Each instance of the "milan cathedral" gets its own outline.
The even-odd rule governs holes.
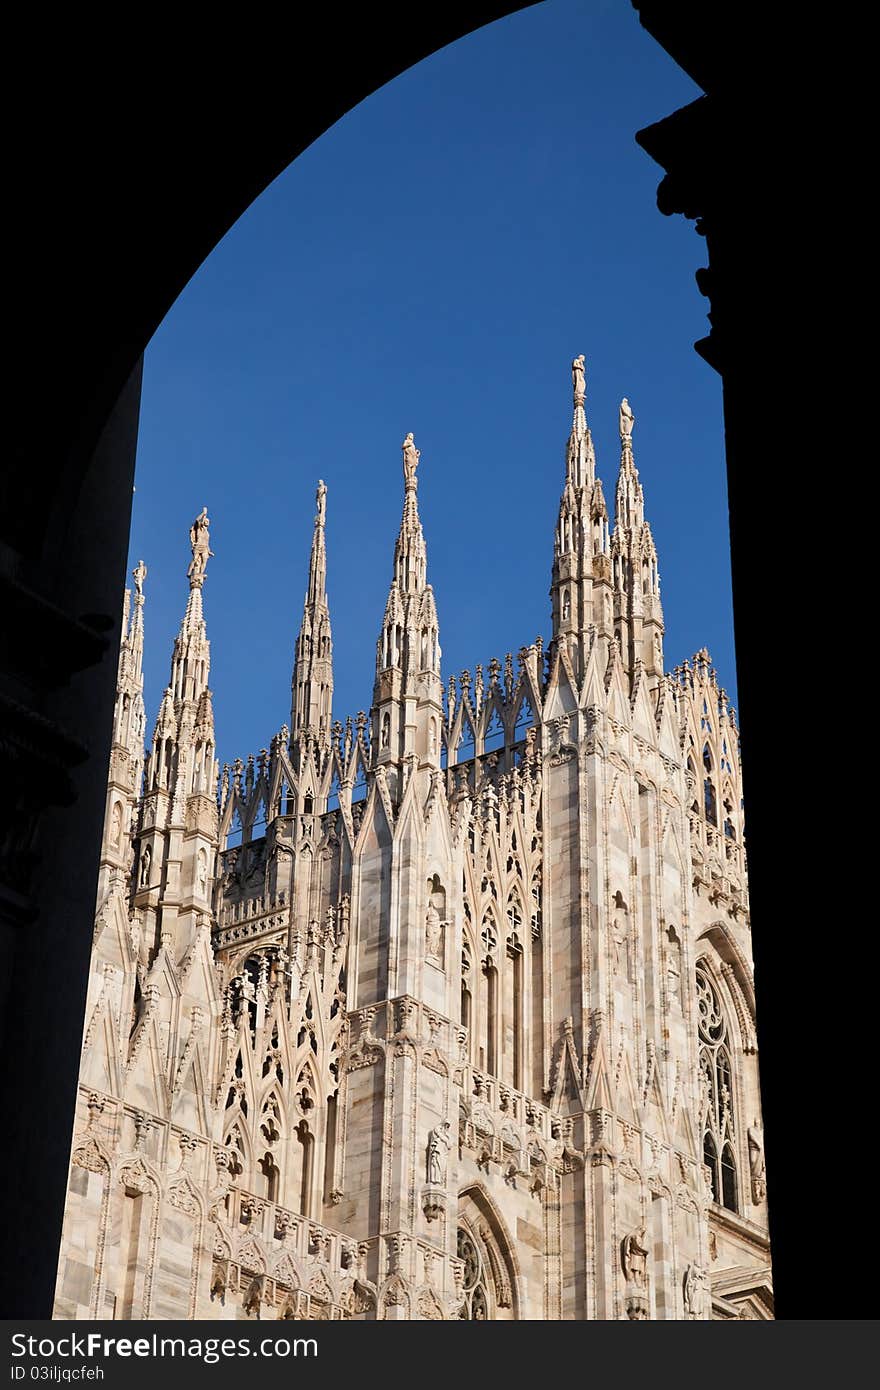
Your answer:
[[[319,484],[304,609],[293,661],[290,719],[257,755],[217,764],[204,595],[211,550],[207,510],[192,523],[186,604],[150,746],[146,750],[142,671],[146,567],[139,563],[126,598],[90,977],[55,1312],[56,1319],[772,1319],[773,1313],[737,723],[705,650],[665,673],[658,561],[633,450],[634,415],[626,399],[619,406],[620,460],[612,528],[585,413],[584,357],[572,363],[574,404],[551,568],[552,638],[442,682],[438,619],[417,499],[420,454],[410,433],[403,444],[403,511],[378,640],[371,712],[335,722],[325,533],[327,489]]]

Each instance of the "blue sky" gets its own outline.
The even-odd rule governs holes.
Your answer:
[[[634,132],[698,96],[698,89],[642,29],[628,0],[550,0],[476,32],[421,63],[356,107],[290,166],[236,224],[184,291],[150,344],[146,357],[130,558],[147,562],[145,692],[150,731],[168,675],[171,647],[185,604],[189,524],[207,503],[213,552],[205,588],[219,757],[225,761],[265,746],[289,714],[291,655],[302,612],[317,478],[327,482],[328,582],[335,656],[334,718],[370,707],[375,655],[402,503],[401,440],[410,429],[421,452],[419,502],[439,615],[444,677],[550,634],[548,590],[554,531],[571,416],[571,358],[587,354],[587,413],[609,505],[618,467],[617,407],[626,394],[636,415],[635,451],[659,556],[668,668],[706,644],[735,703],[735,685],[720,379],[692,350],[709,325],[693,276],[707,256],[690,223],[658,214],[655,198],[662,171],[635,145]]]

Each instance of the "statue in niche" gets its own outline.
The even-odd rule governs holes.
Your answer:
[[[430,1131],[428,1139],[427,1154],[427,1182],[433,1186],[440,1186],[445,1184],[447,1155],[451,1145],[450,1123],[446,1121]]]
[[[443,925],[439,913],[433,902],[429,902],[426,914],[426,950],[428,956],[438,959],[442,959]]]
[[[623,1270],[628,1282],[640,1288],[645,1288],[647,1284],[647,1263],[648,1253],[646,1229],[643,1225],[635,1231],[624,1237],[621,1249]]]
[[[140,888],[148,887],[150,882],[150,871],[152,855],[150,846],[146,845],[142,853],[140,861]]]
[[[628,957],[629,953],[628,932],[626,917],[615,914],[612,923],[612,934],[614,949],[613,969],[615,974],[628,978]]]
[[[199,893],[203,898],[207,896],[207,855],[205,850],[201,847],[198,853],[198,863],[197,876]]]
[[[758,1204],[764,1200],[766,1193],[766,1176],[762,1128],[756,1122],[748,1128],[747,1132],[753,1201]]]
[[[683,1290],[684,1304],[686,1315],[691,1318],[702,1318],[704,1310],[705,1288],[705,1277],[702,1270],[698,1266],[689,1265],[686,1270],[683,1282]]]
[[[406,436],[402,446],[403,452],[403,465],[406,487],[414,485],[416,480],[416,472],[420,457],[420,452],[414,445],[414,436],[411,431]]]
[[[122,809],[120,804],[117,800],[114,804],[111,815],[110,836],[110,842],[111,846],[118,849],[121,843],[122,819]]]
[[[209,528],[210,522],[207,512],[207,508],[203,507],[202,511],[193,523],[190,529],[190,540],[193,557],[187,573],[188,578],[197,579],[204,575],[208,558],[213,556],[209,543]]]
[[[620,405],[619,416],[619,428],[621,441],[625,441],[631,439],[634,422],[634,415],[628,402],[627,398],[623,398]]]
[[[434,874],[427,882],[427,890],[428,902],[425,919],[426,955],[442,964],[444,953],[445,935],[446,894],[438,874]]]
[[[585,354],[581,354],[572,361],[572,376],[575,399],[582,401],[585,395]]]
[[[388,748],[390,743],[390,716],[386,711],[382,716],[380,740],[380,746],[383,750]]]
[[[670,927],[668,933],[667,961],[666,966],[668,995],[670,1004],[680,1005],[681,967],[681,947],[674,928]]]

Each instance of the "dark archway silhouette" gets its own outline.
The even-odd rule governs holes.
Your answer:
[[[50,1316],[73,1111],[109,744],[137,427],[142,352],[171,304],[226,230],[295,156],[365,96],[438,48],[525,5],[504,3],[401,10],[316,8],[285,23],[240,15],[228,33],[187,30],[180,14],[165,33],[142,28],[114,41],[100,18],[54,15],[50,33],[20,11],[7,27],[7,46],[23,76],[28,99],[16,110],[5,173],[16,207],[3,307],[10,355],[0,520],[0,739],[5,777],[0,812],[0,917],[4,970],[0,1042],[6,1083],[5,1142],[20,1180],[4,1215],[7,1244],[0,1299],[6,1317]],[[783,1034],[813,982],[814,962],[771,949],[769,904],[780,860],[788,864],[786,921],[812,922],[818,898],[831,904],[834,852],[799,877],[790,866],[806,862],[798,824],[779,825],[769,781],[778,726],[765,682],[780,654],[781,610],[767,622],[766,595],[752,568],[765,547],[764,518],[769,515],[800,547],[816,519],[782,467],[779,410],[785,404],[785,453],[807,458],[814,447],[812,390],[815,370],[805,281],[789,270],[788,226],[768,226],[768,213],[787,198],[787,215],[819,243],[808,137],[781,164],[779,142],[767,139],[782,106],[792,129],[814,109],[814,87],[809,69],[775,61],[791,37],[765,9],[714,7],[710,29],[705,5],[637,4],[643,24],[709,95],[639,135],[640,144],[668,171],[660,192],[660,211],[685,212],[707,236],[710,264],[700,283],[712,301],[712,334],[697,349],[723,374],[739,680],[747,783],[771,1219],[781,1315],[804,1316],[856,1315],[844,1287],[810,1277],[820,1256],[844,1269],[846,1232],[802,1219],[807,1173],[793,1174],[781,1144],[801,1099],[787,1089]],[[807,764],[787,770],[792,805],[812,804]],[[789,703],[787,729],[792,746],[807,746],[807,709]]]

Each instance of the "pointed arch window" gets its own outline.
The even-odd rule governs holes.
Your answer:
[[[477,1244],[466,1230],[460,1227],[457,1234],[457,1253],[464,1266],[462,1283],[463,1303],[458,1315],[459,1320],[488,1320],[490,1316],[489,1307],[488,1280],[484,1262]]]
[[[705,971],[697,967],[696,974],[698,1017],[699,1051],[703,1107],[703,1156],[710,1173],[713,1201],[736,1213],[739,1209],[733,1079],[727,1022],[717,990]]]

